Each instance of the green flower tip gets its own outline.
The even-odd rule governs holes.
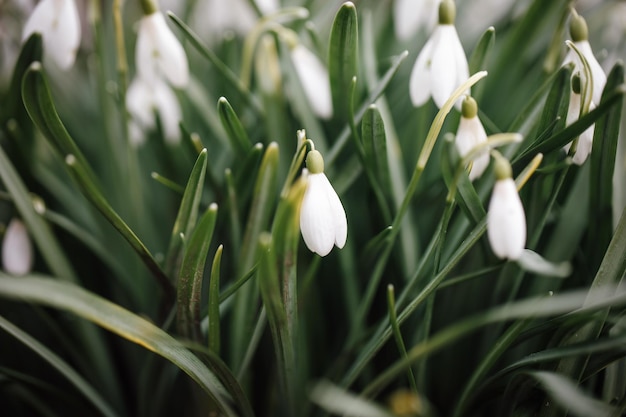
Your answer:
[[[512,169],[510,164],[508,160],[501,155],[496,153],[494,169],[496,180],[502,180],[512,178]]]
[[[577,73],[572,76],[571,81],[571,85],[572,91],[576,94],[580,94],[581,92],[581,82],[580,75]]]
[[[573,15],[571,19],[569,28],[572,41],[577,42],[581,41],[588,40],[588,29],[587,24],[585,20],[582,16],[578,15]]]
[[[439,24],[445,25],[448,24],[454,24],[455,19],[456,15],[456,7],[454,1],[450,0],[445,0],[440,3],[439,8]]]
[[[476,117],[477,113],[477,104],[475,100],[471,96],[467,95],[463,101],[462,104],[462,117],[469,119]]]
[[[324,163],[323,158],[320,152],[316,150],[311,150],[307,155],[306,162],[307,168],[311,174],[324,173]]]
[[[158,11],[159,10],[158,1],[156,0],[140,0],[142,10],[145,16],[150,15]]]

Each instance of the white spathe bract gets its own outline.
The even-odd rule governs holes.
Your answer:
[[[316,55],[308,49],[300,44],[298,44],[291,49],[291,57],[296,71],[308,100],[314,113],[319,117],[326,119],[330,118],[333,114],[329,74],[327,69]]]
[[[479,118],[476,116],[469,118],[461,117],[457,131],[455,144],[461,157],[465,157],[475,146],[487,142],[487,134]],[[482,175],[489,164],[490,161],[488,148],[484,148],[473,160],[472,167],[469,174],[469,179],[472,181]]]
[[[148,82],[154,83],[163,78],[167,79],[173,86],[181,88],[187,85],[189,78],[189,73],[187,57],[183,47],[167,25],[162,13],[158,11],[144,16],[140,19],[135,55],[135,59],[138,75]]]
[[[337,194],[324,173],[309,174],[305,171],[303,175],[307,175],[307,185],[302,204],[300,216],[300,227],[303,238],[309,250],[322,256],[326,256],[332,249],[333,245],[342,248],[345,244],[347,237],[347,220],[343,206]]]
[[[438,108],[441,108],[456,89],[469,78],[469,70],[467,60],[454,25],[450,24],[438,24],[433,33],[419,54],[411,73],[409,89],[413,105],[420,106],[426,103],[431,95]]]
[[[180,142],[180,135],[179,124],[182,119],[182,112],[176,96],[173,91],[166,82],[157,79],[154,83],[148,83],[140,77],[136,77],[129,86],[126,97],[126,105],[131,117],[129,129],[131,142],[135,145],[140,145],[144,143],[147,132],[155,128],[156,124],[155,118],[158,113],[165,140],[169,143],[174,144]]]
[[[520,257],[525,246],[526,240],[526,222],[524,209],[515,184],[512,178],[504,178],[496,181],[493,190],[488,210],[487,219],[487,227],[488,237],[492,250],[500,258],[506,258],[514,260]]]
[[[2,261],[3,269],[10,274],[15,275],[25,275],[32,269],[33,261],[33,248],[28,233],[24,224],[19,219],[12,219],[9,224],[5,233],[2,244]]]
[[[574,44],[584,57],[588,63],[592,78],[592,88],[593,86],[592,101],[595,103],[599,103],[606,81],[606,74],[595,57],[588,41],[584,40],[582,41],[574,42]],[[574,50],[570,49],[567,54],[563,63],[563,65],[573,62],[576,66],[574,73],[579,72],[582,79],[585,73],[584,68],[577,53]]]
[[[434,28],[438,18],[438,7],[441,0],[396,0],[394,3],[393,13],[395,33],[397,38],[402,41],[410,39],[419,29],[423,27],[429,32]]]
[[[79,16],[74,0],[42,0],[36,7],[24,27],[22,35],[22,41],[26,40],[30,35],[36,32],[41,34],[43,42],[44,52],[46,57],[50,57],[57,65],[60,69],[67,70],[74,64],[76,54],[79,47],[81,35],[81,28]]]
[[[593,124],[583,132],[579,136],[575,152],[572,159],[575,164],[580,165],[584,163],[591,152],[592,148],[594,131],[595,129],[595,124]],[[566,126],[570,125],[579,119],[581,104],[581,95],[571,91],[568,112],[566,118]],[[565,153],[569,152],[572,143],[569,143],[564,146]],[[589,110],[596,108],[592,100]]]

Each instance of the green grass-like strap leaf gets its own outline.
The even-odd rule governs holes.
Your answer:
[[[328,60],[332,99],[334,111],[337,116],[344,118],[348,115],[350,96],[345,92],[350,91],[351,79],[357,75],[358,22],[355,5],[351,2],[346,2],[339,9],[335,17],[331,31],[329,46],[329,58]]]

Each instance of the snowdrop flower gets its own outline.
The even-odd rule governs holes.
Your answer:
[[[240,36],[245,36],[252,30],[258,19],[257,14],[251,6],[248,0],[201,0],[197,2],[191,17],[190,25],[194,28],[200,37],[214,41],[228,33],[233,32]],[[277,0],[257,0],[256,4],[262,14],[266,14],[276,11],[279,7]]]
[[[74,64],[76,54],[79,47],[81,35],[81,29],[79,15],[74,0],[42,0],[36,7],[30,16],[24,28],[21,41],[25,41],[32,33],[40,33],[42,37],[45,55],[50,58],[57,64],[60,69],[67,70]]]
[[[165,81],[157,79],[154,83],[149,83],[140,77],[136,77],[129,86],[126,97],[126,105],[131,117],[129,129],[131,142],[137,146],[145,142],[146,133],[156,127],[156,112],[158,114],[166,141],[171,144],[179,143],[180,137],[179,123],[182,119],[182,112],[176,96],[173,91]]]
[[[331,117],[333,113],[329,74],[327,69],[315,54],[298,42],[291,49],[291,57],[297,74],[314,113],[320,118],[327,119]]]
[[[14,218],[10,222],[5,233],[2,244],[2,261],[3,269],[10,274],[15,275],[24,275],[31,271],[33,263],[33,248],[25,226],[20,220]]]
[[[324,162],[320,153],[314,149],[307,154],[306,163],[308,170],[303,174],[307,176],[307,188],[304,194],[300,216],[300,227],[303,238],[309,250],[322,256],[326,256],[332,249],[333,245],[342,248],[345,244],[347,237],[347,221],[344,209],[338,196],[324,173]]]
[[[469,78],[469,72],[467,60],[454,25],[456,10],[454,2],[450,0],[444,0],[439,7],[439,23],[418,56],[411,73],[409,86],[412,103],[416,106],[420,106],[427,102],[428,98],[432,96],[437,107],[441,108],[456,89]]]
[[[578,165],[582,165],[586,160],[592,149],[594,131],[595,129],[595,124],[592,124],[589,128],[582,133],[578,138],[575,152],[573,156],[573,162]],[[566,126],[570,125],[579,119],[581,107],[580,78],[576,73],[572,78],[572,89],[570,93],[570,98],[568,110],[566,118]],[[562,148],[568,153],[571,146],[571,142]],[[596,108],[592,100],[589,110]]]
[[[441,0],[396,0],[394,3],[393,14],[396,37],[401,41],[405,41],[409,39],[418,31],[420,27],[424,27],[427,31],[431,31],[437,22],[438,7]]]
[[[500,258],[507,258],[511,260],[517,260],[522,254],[526,240],[526,226],[525,213],[514,181],[511,177],[511,167],[508,161],[500,155],[496,154],[495,166],[496,180],[489,205],[487,217],[487,229],[489,242],[494,253]]]
[[[139,24],[138,35],[135,53],[135,57],[138,74],[147,82],[156,83],[158,79],[165,78],[175,87],[181,88],[187,85],[189,77],[188,62],[184,49],[167,25],[163,14],[157,10],[143,16]]]
[[[592,102],[599,103],[606,81],[606,75],[594,55],[588,40],[588,29],[585,19],[579,15],[573,15],[570,21],[570,34],[574,44],[584,57],[588,64],[591,73],[592,81]],[[577,53],[574,50],[570,49],[567,54],[563,63],[565,65],[571,62],[575,63],[576,69],[580,74],[584,74],[584,68]]]
[[[456,146],[461,157],[465,157],[475,146],[487,142],[487,135],[483,126],[477,115],[477,102],[471,97],[467,95],[462,104],[462,114],[456,136]],[[487,147],[480,154],[473,159],[473,163],[468,177],[472,181],[481,176],[487,167],[490,161]]]

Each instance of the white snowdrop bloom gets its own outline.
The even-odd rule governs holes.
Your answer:
[[[592,101],[599,104],[606,81],[606,75],[594,55],[588,40],[588,28],[585,20],[582,16],[576,15],[571,17],[570,26],[570,34],[574,44],[584,57],[588,64],[591,73],[592,81]],[[584,69],[581,61],[578,55],[574,50],[570,49],[567,54],[564,60],[563,65],[573,62],[576,67],[576,71],[584,75]]]
[[[421,27],[425,28],[429,33],[434,27],[437,22],[438,12],[438,7],[441,0],[395,0],[393,10],[394,25],[396,37],[401,41],[405,41],[411,38]]]
[[[320,118],[327,119],[331,117],[333,113],[329,74],[327,69],[315,54],[305,47],[298,43],[291,50],[291,56],[295,69],[308,100],[314,113]]]
[[[449,0],[444,0],[439,6],[439,23],[419,54],[411,73],[409,89],[412,102],[415,106],[421,106],[431,97],[440,109],[456,89],[469,78],[469,70],[467,60],[454,25],[454,20],[456,11],[454,3]]]
[[[32,34],[36,32],[41,34],[43,42],[45,56],[51,58],[60,69],[67,70],[74,64],[76,54],[79,47],[81,35],[81,28],[79,16],[74,0],[42,0],[35,8],[24,27],[22,35],[22,41],[24,41]]]
[[[222,38],[225,34],[233,32],[240,36],[245,36],[254,26],[257,20],[257,16],[247,0],[201,0],[196,3],[194,11],[191,15],[190,25],[201,38],[212,41],[216,41]]]
[[[33,263],[33,249],[29,235],[25,226],[20,220],[14,218],[10,222],[5,233],[2,244],[2,261],[3,269],[10,274],[15,275],[24,275],[31,271]]]
[[[595,124],[593,124],[581,134],[578,139],[575,152],[572,159],[575,164],[580,165],[584,163],[591,152],[592,148]],[[570,125],[579,119],[581,106],[580,79],[577,75],[572,78],[572,89],[570,93],[570,98],[566,120],[566,126]],[[568,153],[572,144],[570,142],[562,148]],[[589,110],[596,108],[592,100]]]
[[[187,57],[183,47],[167,25],[163,15],[159,10],[145,16],[140,20],[135,54],[135,60],[139,76],[148,82],[155,83],[162,78],[167,79],[173,86],[181,88],[187,85],[189,77],[189,73]]]
[[[140,77],[136,77],[129,86],[126,97],[126,105],[131,117],[129,129],[131,142],[135,145],[142,145],[145,141],[146,133],[155,128],[156,124],[156,114],[158,114],[165,139],[170,145],[180,142],[180,135],[179,124],[182,119],[182,112],[176,96],[173,91],[165,81],[158,80],[154,83],[148,83]]]
[[[487,134],[480,120],[477,115],[477,105],[475,100],[467,95],[462,104],[462,114],[457,131],[455,144],[461,157],[465,157],[475,146],[487,142]],[[469,179],[472,181],[481,176],[489,164],[489,150],[486,148],[473,159],[472,167],[469,174]]]
[[[324,167],[323,159],[319,151],[313,150],[308,153],[306,161],[309,173],[305,170],[307,185],[302,204],[300,216],[300,227],[303,238],[309,250],[322,256],[326,256],[332,249],[334,244],[339,248],[344,247],[347,237],[347,221],[345,211],[339,198],[323,171]]]
[[[489,242],[494,253],[500,258],[506,258],[512,260],[519,259],[524,249],[526,241],[526,222],[524,209],[514,181],[511,177],[511,168],[509,162],[499,155],[496,159],[496,179],[488,209],[487,220],[487,229]]]

